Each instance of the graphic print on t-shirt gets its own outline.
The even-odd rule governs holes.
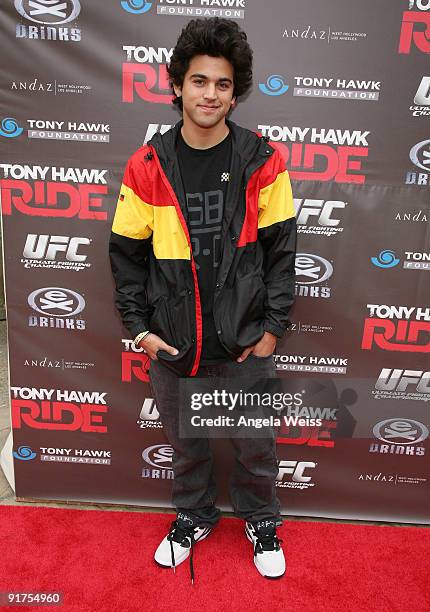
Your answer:
[[[211,267],[218,268],[220,261],[220,244],[224,199],[223,190],[217,190],[206,191],[203,193],[186,193],[190,232],[193,254],[195,258],[197,269],[201,268],[199,262],[203,256],[209,258]]]

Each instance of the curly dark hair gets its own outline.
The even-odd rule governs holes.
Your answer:
[[[234,96],[240,96],[244,94],[250,89],[252,82],[252,64],[253,52],[247,40],[246,33],[240,29],[237,23],[232,20],[216,17],[205,19],[195,19],[190,21],[182,30],[172,54],[167,70],[173,93],[173,84],[182,87],[185,75],[189,67],[190,62],[195,55],[208,55],[214,57],[223,57],[229,61],[233,67],[234,73]],[[175,96],[173,101],[182,111],[182,97]]]

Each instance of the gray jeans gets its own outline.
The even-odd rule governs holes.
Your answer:
[[[207,438],[185,438],[179,436],[179,377],[163,365],[161,361],[151,361],[149,373],[152,391],[169,442],[174,449],[172,466],[174,474],[172,501],[178,512],[185,511],[199,519],[199,523],[213,525],[218,521],[220,512],[215,505],[217,490],[213,472],[213,455]],[[274,518],[279,526],[282,522],[280,515],[280,503],[276,495],[275,482],[278,471],[275,433],[271,429],[271,437],[261,438],[230,438],[234,448],[235,460],[229,483],[230,498],[235,514],[239,517],[251,522]],[[266,358],[251,355],[243,363],[232,361],[216,365],[200,366],[196,376],[206,377],[235,378],[239,377],[266,378],[276,378],[276,369],[272,355]]]

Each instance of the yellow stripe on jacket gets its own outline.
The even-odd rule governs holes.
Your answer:
[[[135,194],[131,188],[122,184],[112,227],[113,232],[122,236],[134,239],[147,239],[152,236],[153,253],[157,259],[190,259],[190,249],[174,205],[154,206],[145,202]]]
[[[260,190],[258,202],[258,229],[267,227],[276,223],[284,221],[295,216],[291,186],[287,169],[277,175],[275,181]]]

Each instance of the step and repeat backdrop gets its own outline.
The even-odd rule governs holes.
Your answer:
[[[275,359],[280,376],[288,381],[292,400],[277,428],[279,469],[277,488],[284,514],[430,523],[429,407],[430,393],[430,195],[430,0],[301,0],[107,0],[2,0],[0,9],[2,38],[0,128],[0,176],[9,343],[11,408],[16,494],[19,499],[72,500],[170,507],[172,449],[167,442],[148,382],[148,358],[134,349],[113,305],[113,288],[107,252],[109,234],[125,164],[130,155],[158,131],[165,131],[181,118],[173,107],[165,68],[180,30],[193,17],[221,16],[235,20],[244,28],[255,53],[253,91],[234,111],[230,119],[267,137],[284,151],[293,186],[298,225],[296,302],[292,314],[293,326],[277,346]],[[229,440],[213,440],[221,508],[230,509],[227,488],[232,453]]]

